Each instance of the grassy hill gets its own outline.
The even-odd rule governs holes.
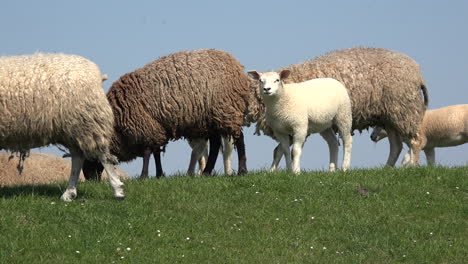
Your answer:
[[[60,202],[59,198],[66,185],[62,183],[38,186],[0,187],[0,263],[395,263],[468,263],[468,168],[422,168],[398,169],[354,170],[344,173],[313,172],[294,175],[283,172],[272,174],[260,172],[244,176],[191,178],[187,177],[126,181],[127,198],[124,202],[114,201],[109,183],[83,183],[78,186],[79,198],[71,203]]]

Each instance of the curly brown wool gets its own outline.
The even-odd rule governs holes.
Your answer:
[[[171,140],[182,138],[208,138],[212,136],[231,136],[235,139],[240,139],[249,96],[248,80],[243,70],[243,66],[231,55],[225,52],[212,49],[204,49],[192,51],[184,51],[162,57],[130,73],[124,75],[114,82],[108,92],[107,97],[113,109],[115,120],[115,134],[112,139],[111,150],[121,161],[129,161],[143,154],[145,147],[164,146]]]

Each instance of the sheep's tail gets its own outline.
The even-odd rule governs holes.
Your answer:
[[[427,109],[429,101],[427,88],[426,88],[425,84],[421,84],[420,88],[421,88],[423,94],[424,100],[424,104],[425,110]]]

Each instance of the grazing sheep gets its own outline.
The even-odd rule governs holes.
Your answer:
[[[80,56],[60,54],[38,54],[33,55],[0,57],[0,149],[4,149],[24,153],[33,148],[54,144],[62,145],[68,148],[72,157],[72,166],[68,186],[61,198],[65,201],[70,201],[77,196],[76,184],[85,158],[91,158],[100,160],[109,176],[109,180],[113,188],[115,197],[119,199],[124,198],[123,183],[118,179],[112,164],[116,160],[109,152],[109,145],[113,131],[113,114],[102,87],[103,76],[96,64]]]
[[[418,140],[417,131],[428,103],[427,89],[418,64],[410,58],[400,53],[379,48],[367,48],[360,47],[334,51],[305,62],[285,67],[276,72],[287,69],[292,72],[287,82],[300,82],[317,78],[333,78],[344,84],[347,89],[351,100],[353,121],[353,129],[361,131],[371,126],[380,126],[385,127],[391,136],[398,135],[412,144]],[[262,102],[258,84],[251,80],[250,85],[255,92],[249,106],[249,114],[246,119],[250,122],[257,122],[256,134],[260,134],[260,130],[269,136],[273,136],[271,129],[266,123],[264,106]],[[402,147],[402,143],[395,145],[391,145],[389,158],[386,165],[394,166]],[[419,146],[413,146],[415,154],[414,163],[418,161]],[[281,148],[277,148],[280,158],[282,154]]]
[[[419,140],[415,143],[424,151],[429,165],[435,165],[435,148],[457,146],[468,142],[468,105],[455,105],[426,111],[422,122],[419,128]],[[371,135],[371,138],[375,143],[388,136],[385,130],[381,127],[375,127]],[[405,156],[402,162],[404,166],[410,165],[411,157],[411,149]],[[398,138],[398,139],[401,143],[402,139]]]
[[[211,139],[223,136],[231,136],[237,144],[242,141],[242,128],[249,98],[249,90],[247,78],[243,71],[243,66],[231,55],[225,52],[211,49],[184,51],[162,57],[130,73],[124,75],[112,85],[108,92],[107,97],[113,109],[115,117],[115,132],[112,139],[111,152],[117,156],[120,161],[128,161],[142,155],[145,149],[149,146],[158,148],[167,144],[171,140],[175,140],[183,137],[189,139],[202,138],[210,140],[210,147],[221,143],[212,144]],[[204,171],[209,170],[210,156],[217,157],[218,151],[208,157],[208,163]],[[245,167],[245,160],[239,160],[239,165]],[[196,161],[200,158],[201,153],[197,153]]]
[[[347,170],[350,164],[352,143],[351,128],[352,124],[351,103],[346,88],[337,80],[330,78],[313,79],[305,82],[285,84],[283,82],[290,74],[290,70],[282,70],[280,74],[273,72],[259,73],[255,71],[247,72],[253,79],[258,80],[266,110],[266,124],[272,128],[274,135],[280,143],[285,154],[287,167],[295,173],[300,173],[300,157],[303,145],[307,136],[313,133],[319,133],[327,141],[330,151],[330,171],[334,171],[337,163],[338,145],[332,126],[336,126],[344,142],[344,155],[342,169]],[[292,135],[292,165],[289,139]]]

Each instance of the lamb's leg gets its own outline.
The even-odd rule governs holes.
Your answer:
[[[82,152],[77,150],[72,150],[70,149],[72,164],[70,176],[68,184],[66,191],[62,194],[61,199],[64,201],[69,202],[76,198],[77,194],[77,192],[76,188],[81,170],[83,165],[84,160],[84,156]]]
[[[397,135],[395,131],[393,129],[389,128],[387,129],[386,129],[390,146],[390,151],[386,166],[387,165],[388,166],[394,167],[402,150],[403,146],[402,141],[399,135]]]
[[[283,153],[284,153],[286,165],[287,169],[291,171],[292,170],[291,157],[291,151],[289,147],[290,146],[289,141],[289,136],[275,133],[275,136],[280,143]]]
[[[151,150],[149,147],[147,147],[144,149],[143,158],[143,165],[141,174],[139,178],[140,179],[148,178],[149,170],[149,162],[152,151]]]
[[[224,170],[226,175],[230,175],[232,174],[231,157],[234,146],[234,140],[231,138],[233,137],[224,137],[222,138],[223,144],[223,154]]]
[[[417,138],[414,138],[410,140],[411,159],[411,164],[412,166],[416,166],[419,165],[419,158],[420,152],[422,148],[423,143],[422,145],[421,139]]]
[[[246,152],[245,147],[244,136],[242,132],[241,133],[240,137],[235,141],[235,143],[238,155],[238,175],[240,175],[244,174],[248,172],[246,162]]]
[[[206,153],[207,140],[202,138],[196,138],[198,139],[193,139],[188,141],[192,149],[190,162],[189,165],[187,172],[188,175],[194,175],[195,173],[196,162],[201,160],[204,153],[205,151]],[[202,170],[201,166],[200,165],[200,170]]]
[[[339,146],[338,141],[335,135],[335,134],[331,128],[330,128],[326,130],[320,133],[320,134],[324,139],[327,143],[329,148],[329,154],[330,160],[329,167],[329,171],[335,171],[337,165],[338,159],[338,150]]]
[[[431,149],[424,149],[424,152],[426,157],[427,163],[428,165],[433,166],[435,165],[435,149],[433,148],[429,148]]]
[[[279,145],[274,149],[273,154],[273,161],[271,166],[270,171],[271,172],[275,171],[278,167],[279,165],[279,163],[283,155],[283,152],[281,144],[277,144]]]
[[[402,166],[406,167],[410,165],[411,163],[411,148],[410,151],[409,149],[407,153],[406,153],[402,162]]]
[[[156,174],[156,178],[160,178],[165,176],[162,168],[161,157],[161,149],[158,145],[157,149],[154,149],[152,153],[155,160]]]
[[[302,133],[298,132],[295,133],[293,137],[292,152],[292,171],[297,174],[300,173],[300,159],[302,151],[302,148],[304,144],[307,135],[307,131],[303,131]]]
[[[207,140],[204,145],[203,153],[202,153],[201,157],[200,157],[198,162],[199,166],[199,170],[197,174],[200,175],[202,174],[207,162],[208,157]]]
[[[221,144],[221,137],[220,135],[217,135],[209,137],[210,147],[208,158],[208,160],[205,169],[204,168],[203,174],[208,175],[210,175],[215,166],[216,160],[218,156],[219,151]]]

